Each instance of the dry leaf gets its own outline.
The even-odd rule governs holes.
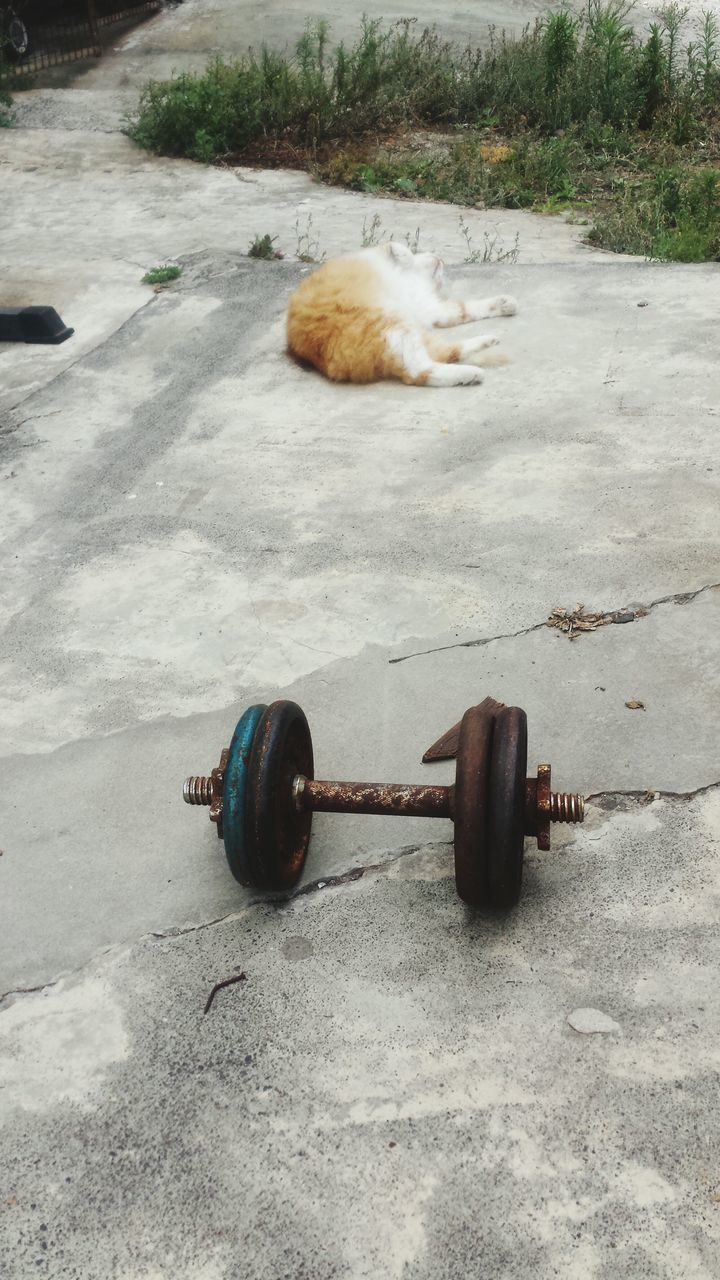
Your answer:
[[[645,704],[641,701],[634,699],[632,699],[625,702],[625,706],[629,709],[633,710],[642,709],[646,709]]]

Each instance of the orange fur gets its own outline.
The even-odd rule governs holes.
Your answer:
[[[377,303],[378,286],[361,261],[341,259],[329,262],[302,282],[290,299],[287,317],[287,342],[292,354],[310,363],[333,380],[366,383],[389,377],[402,377],[402,364],[387,351],[385,333],[393,322]]]
[[[461,347],[457,344],[452,344],[437,338],[432,334],[428,332],[425,337],[425,344],[430,355],[435,360],[446,363],[457,363],[461,357]]]

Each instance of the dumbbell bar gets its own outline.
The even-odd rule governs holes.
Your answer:
[[[520,897],[525,836],[534,836],[540,849],[549,849],[549,822],[583,822],[585,804],[579,795],[552,793],[550,765],[539,765],[536,778],[527,778],[527,719],[524,711],[489,699],[467,710],[460,724],[425,755],[439,759],[438,747],[444,743],[444,758],[457,755],[455,783],[451,786],[436,786],[335,782],[314,780],[312,742],[306,718],[298,704],[286,701],[250,707],[238,722],[230,747],[222,752],[219,766],[207,777],[188,777],[182,791],[188,804],[210,806],[210,817],[223,839],[230,870],[238,881],[265,889],[289,890],[297,883],[305,863],[314,811],[450,818],[454,821],[455,876],[458,895],[470,905],[506,909],[514,905]]]

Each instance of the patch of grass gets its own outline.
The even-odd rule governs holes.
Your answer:
[[[720,154],[715,167],[707,165],[706,149],[696,149],[689,157],[679,148],[660,146],[637,150],[631,138],[615,139],[615,146],[594,148],[575,133],[562,138],[522,137],[513,148],[496,149],[503,157],[495,163],[487,159],[487,147],[475,137],[463,137],[432,158],[405,151],[377,150],[359,159],[357,150],[337,153],[315,169],[325,181],[367,191],[398,195],[398,178],[413,185],[415,195],[473,207],[531,208],[542,213],[568,212],[574,221],[594,223],[587,238],[598,247],[670,261],[720,260]],[[468,261],[501,260],[507,251],[488,242],[480,248],[468,244]]]
[[[368,154],[355,150],[336,152],[327,161],[315,163],[314,170],[324,181],[368,192],[420,196],[466,205],[485,207],[527,208],[550,199],[574,201],[587,186],[582,171],[586,158],[581,144],[573,137],[547,139],[524,136],[512,147],[501,145],[488,146],[478,135],[461,136],[440,154],[429,157],[406,151],[375,148]]]
[[[650,179],[625,184],[615,205],[597,216],[588,237],[590,242],[617,252],[640,254],[652,259],[681,262],[720,261],[720,169],[689,170],[681,165],[659,170]]]
[[[291,57],[263,48],[235,62],[214,61],[203,75],[184,74],[171,81],[147,85],[128,132],[147,149],[208,162],[221,156],[247,162],[299,163],[326,181],[401,198],[427,197],[480,207],[535,208],[547,212],[582,209],[594,223],[593,241],[608,248],[634,244],[650,256],[715,255],[715,216],[701,193],[710,191],[720,162],[720,22],[708,11],[690,41],[685,30],[687,11],[671,2],[643,39],[632,29],[625,0],[590,0],[579,16],[564,9],[546,15],[515,39],[491,30],[487,47],[460,49],[409,19],[389,26],[365,19],[355,44],[331,47],[327,22],[309,26]],[[410,129],[444,129],[445,141],[420,151],[407,144]],[[311,232],[297,229],[299,259],[317,262],[320,250]]]
[[[277,237],[272,237],[267,233],[262,236],[255,236],[248,249],[248,256],[252,258],[268,260],[283,259],[283,252],[274,248]]]
[[[150,285],[159,286],[166,285],[179,278],[182,273],[182,267],[175,265],[162,265],[147,271],[140,282]]]

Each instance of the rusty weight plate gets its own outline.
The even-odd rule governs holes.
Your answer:
[[[253,883],[264,890],[291,890],[299,879],[305,862],[310,837],[312,812],[297,812],[292,794],[294,778],[299,774],[311,780],[314,776],[312,741],[306,717],[300,707],[293,702],[281,700],[271,704],[264,713],[255,732],[249,764],[246,797],[245,831],[247,856]]]
[[[428,763],[456,758],[458,749],[459,735],[462,721],[460,721],[442,735],[431,747],[427,749],[422,758],[422,763]],[[487,696],[478,706],[482,710],[487,713],[496,714],[505,704]]]
[[[454,797],[454,841],[456,886],[459,896],[471,906],[488,906],[487,875],[487,834],[489,783],[494,724],[493,712],[481,705],[467,709],[462,719],[459,732]]]
[[[494,908],[506,910],[514,906],[520,898],[523,866],[525,827],[525,797],[527,762],[527,716],[519,707],[506,707],[498,713],[495,719],[490,770],[487,839],[487,883],[488,905]]]

